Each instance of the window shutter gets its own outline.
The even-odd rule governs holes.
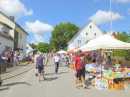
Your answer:
[[[12,46],[11,48],[11,53],[12,51]]]
[[[7,52],[7,46],[5,44],[5,52]]]

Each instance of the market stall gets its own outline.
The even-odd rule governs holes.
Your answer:
[[[100,90],[103,89],[103,90],[106,89],[118,89],[116,90],[130,89],[130,69],[128,68],[122,68],[118,67],[118,64],[116,68],[114,65],[109,69],[110,68],[105,68],[105,63],[106,65],[105,61],[100,64],[91,63],[86,65],[86,71],[90,72],[91,78],[95,77],[92,81],[92,86],[94,86],[98,89]],[[102,48],[104,50],[112,51],[117,50],[130,50],[130,43],[123,42],[116,39],[107,34],[105,35],[104,35],[95,39],[91,40],[84,46],[76,50],[73,51],[75,51],[82,50],[83,52],[86,51],[95,51],[99,50],[101,52]]]
[[[67,54],[67,52],[62,50],[60,51],[59,51],[56,53],[63,54]]]
[[[75,51],[74,50],[81,48],[79,47],[76,48],[71,50],[67,52],[67,54],[71,54]]]

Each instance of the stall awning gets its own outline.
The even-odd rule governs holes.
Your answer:
[[[76,48],[71,50],[67,52],[67,54],[71,54],[75,51],[74,50],[81,48],[79,47]]]
[[[107,34],[105,35],[104,35],[95,39],[92,40],[82,47],[78,49],[74,50],[75,51],[79,50],[79,49],[83,51],[91,51],[103,49],[106,50],[129,50],[130,48],[130,43],[123,42],[114,38]]]

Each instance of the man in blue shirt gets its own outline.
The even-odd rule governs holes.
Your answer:
[[[0,54],[0,87],[2,85],[1,74],[1,70],[3,62],[1,61],[4,59],[8,59],[6,57],[2,57]]]

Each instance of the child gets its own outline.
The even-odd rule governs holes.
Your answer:
[[[66,63],[65,68],[67,66],[68,68],[69,64],[69,60],[67,56],[66,58]]]
[[[22,57],[23,59],[22,55],[19,55],[19,63],[21,67]]]

